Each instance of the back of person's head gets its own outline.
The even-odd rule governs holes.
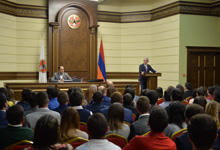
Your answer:
[[[32,108],[36,107],[38,104],[37,105],[36,94],[37,96],[36,92],[32,91],[31,92],[29,95],[29,103]]]
[[[213,95],[214,95],[214,100],[218,102],[219,104],[220,102],[220,87],[216,87],[218,88],[215,88]]]
[[[118,130],[122,129],[123,123],[125,112],[123,107],[121,103],[117,103],[117,102],[113,104],[109,107],[107,117],[108,122],[110,129],[110,130],[114,131],[113,130],[119,131]]]
[[[37,103],[39,107],[39,108],[46,107],[48,103],[49,100],[48,97],[47,93],[43,91],[40,91],[36,96]]]
[[[84,94],[83,90],[79,87],[70,87],[67,92],[68,94],[68,96],[70,96],[72,92],[78,92],[82,94],[84,100]]]
[[[28,88],[24,88],[22,92],[22,101],[25,102],[29,102],[29,97],[32,90]]]
[[[211,116],[212,116],[216,123],[218,128],[220,127],[218,115],[218,111],[220,107],[220,104],[218,102],[214,101],[211,101],[206,104],[205,113]]]
[[[207,101],[206,100],[204,97],[205,96],[198,96],[195,98],[194,99],[193,103],[198,104],[204,108],[205,109]]]
[[[190,92],[192,88],[192,84],[188,82],[186,82],[185,84],[186,90],[187,88]]]
[[[163,88],[159,87],[157,87],[156,90],[157,94],[158,92],[159,98],[163,98]]]
[[[173,90],[172,88],[171,95],[171,100],[174,101],[180,101],[180,103],[183,99],[183,96],[181,90],[178,88],[174,88]]]
[[[133,85],[131,84],[127,84],[125,88],[125,89],[129,88],[133,88]]]
[[[170,108],[170,114],[169,118],[170,116],[169,120],[170,122],[168,123],[175,123],[178,127],[182,129],[183,127],[182,125],[185,120],[184,116],[185,108],[186,108],[184,104],[178,101],[174,101],[176,102],[171,103]]]
[[[179,84],[175,87],[178,88],[179,88],[181,92],[183,99],[185,96],[183,95],[185,95],[184,91],[184,87],[180,84]]]
[[[111,102],[112,104],[116,102],[122,103],[123,102],[123,98],[121,93],[119,92],[114,92],[111,97]]]
[[[213,95],[214,91],[215,88],[213,86],[209,86],[208,89],[207,89],[210,95]]]
[[[14,91],[12,89],[8,88],[6,88],[8,95],[8,100],[12,101],[16,99],[15,98]]]
[[[58,96],[58,101],[60,105],[65,105],[68,101],[69,98],[67,92],[60,92]]]
[[[83,98],[82,94],[78,92],[72,92],[69,97],[69,101],[71,102],[69,102],[71,106],[80,106],[82,102]]]
[[[58,97],[59,91],[56,87],[51,86],[51,87],[47,89],[47,93],[49,98],[50,99]]]
[[[130,93],[126,93],[125,95],[124,93],[123,100],[123,104],[127,106],[130,106],[132,104],[133,100],[133,99]]]
[[[216,138],[217,134],[217,127],[215,122],[212,117],[205,114],[198,114],[194,116],[190,119],[188,126],[188,132],[189,138],[194,148],[195,145],[196,149],[206,150],[204,149],[211,149]]]
[[[96,104],[101,104],[101,103],[103,99],[103,95],[100,91],[96,91],[93,95],[92,99],[93,97],[93,102],[98,103]]]
[[[0,110],[1,110],[5,107],[7,100],[7,99],[4,93],[0,92]]]
[[[77,110],[73,107],[67,107],[63,112],[61,117],[60,130],[59,137],[59,141],[64,142],[65,142],[73,138],[77,137],[76,130],[79,129],[80,123],[80,117]]]
[[[13,105],[15,106],[11,106],[6,112],[6,118],[9,124],[14,125],[22,124],[23,119],[24,115],[24,111],[22,107],[19,105]]]
[[[192,97],[195,98],[197,96],[196,91],[197,93],[197,88],[195,88],[192,93]]]
[[[7,88],[1,87],[0,88],[0,92],[5,94],[7,101],[9,98],[8,97],[8,93],[6,89]]]
[[[70,97],[71,93],[75,90],[75,87],[70,87],[67,92]]]
[[[170,99],[171,95],[171,92],[174,87],[171,86],[167,88],[164,92],[164,97],[165,101],[171,101],[171,97]]]
[[[34,133],[33,144],[33,148],[38,149],[50,149],[52,145],[56,144],[58,141],[58,122],[56,118],[50,115],[44,115],[37,121]]]
[[[147,96],[148,91],[150,90],[148,89],[143,89],[141,92],[141,96]]]
[[[107,89],[107,97],[111,97],[113,93],[117,91],[115,87],[113,86],[109,86]]]
[[[154,106],[152,109],[149,119],[149,124],[150,126],[152,131],[157,132],[163,132],[166,127],[168,123],[168,116],[167,111],[163,108],[159,106]]]
[[[130,88],[126,88],[124,92],[124,95],[127,93],[131,94],[132,98],[132,101],[134,99],[135,95],[135,90],[134,89],[129,87]]]
[[[107,131],[108,125],[108,123],[106,119],[103,114],[99,113],[97,113],[93,114],[93,115],[89,117],[87,124],[87,128],[93,139],[102,139],[105,135]]]
[[[97,88],[99,92],[100,91],[104,96],[106,92],[106,91],[105,87],[101,85],[102,86],[100,86]]]
[[[157,103],[159,97],[157,92],[154,90],[150,90],[148,91],[146,96],[149,98],[151,106],[152,105],[153,105]]]
[[[197,104],[191,104],[186,106],[185,115],[185,119],[186,117],[189,121],[191,118],[191,117],[197,114],[203,114],[205,112],[203,107]]]
[[[142,114],[149,112],[150,106],[150,99],[149,101],[148,97],[144,96],[140,96],[137,101],[137,110]]]
[[[201,87],[199,87],[196,92],[198,96],[206,96],[207,90],[207,88],[203,86]]]

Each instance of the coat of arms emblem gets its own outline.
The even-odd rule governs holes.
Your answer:
[[[68,22],[69,27],[73,29],[77,29],[80,25],[81,24],[81,20],[79,16],[75,15],[70,15],[68,18],[67,22]]]

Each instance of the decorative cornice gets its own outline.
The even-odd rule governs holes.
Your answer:
[[[19,4],[11,2],[5,0],[1,0],[0,3],[0,12],[16,16],[20,17],[24,17],[39,18],[47,18],[48,14],[47,13],[47,7],[37,6],[31,5],[27,5]]]
[[[98,11],[98,21],[103,22],[129,23],[132,22],[147,22],[152,21],[171,16],[178,14],[182,14],[203,15],[216,16],[220,16],[220,1],[215,2],[211,3],[204,3],[188,2],[176,1],[178,2],[171,3],[155,9],[147,11],[127,12],[122,12],[124,13],[118,12]],[[16,3],[10,2],[6,0],[0,0],[0,12],[16,16],[24,17],[43,18],[47,18],[48,16],[48,7],[29,5],[18,4]]]

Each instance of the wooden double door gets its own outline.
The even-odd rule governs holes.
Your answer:
[[[200,86],[207,86],[205,87],[212,86],[218,84],[220,84],[220,48],[188,48],[187,61],[187,82],[188,82],[192,83],[192,87],[195,88],[199,87]]]

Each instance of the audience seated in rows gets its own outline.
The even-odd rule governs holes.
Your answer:
[[[86,99],[85,98],[83,90],[79,87],[71,87],[70,89],[69,87],[67,94],[68,92],[68,94],[70,98],[70,94],[73,92],[78,92],[83,96],[81,105],[84,106],[88,104]]]
[[[126,137],[124,138],[128,138],[128,137],[130,133],[130,128],[127,124],[123,123],[125,112],[123,107],[121,103],[116,102],[114,103],[109,107],[108,112],[107,119],[109,127],[109,131],[105,134],[109,134],[113,133]]]
[[[22,100],[16,104],[19,105],[23,107],[24,111],[28,111],[30,109],[29,98],[30,94],[32,91],[32,90],[28,88],[24,88],[22,92]]]
[[[97,113],[93,115],[89,118],[87,125],[88,127],[88,132],[89,132],[92,138],[86,143],[76,148],[76,150],[121,150],[121,148],[105,139],[105,135],[108,130],[108,123],[104,116],[102,114],[98,113]]]
[[[220,127],[219,119],[218,115],[218,111],[220,107],[220,104],[218,102],[214,101],[210,101],[210,102],[206,104],[205,112],[206,114],[211,116],[215,120],[218,130]]]
[[[34,129],[39,118],[40,118],[45,115],[51,115],[57,119],[59,124],[60,124],[60,114],[54,111],[48,109],[49,101],[48,96],[46,92],[41,92],[43,91],[39,92],[36,96],[37,101],[39,109],[39,110],[36,111],[27,115],[26,116],[25,125],[33,129]]]
[[[139,116],[138,120],[131,124],[129,139],[128,137],[129,141],[130,140],[137,135],[142,135],[148,132],[149,130],[150,132],[150,126],[148,125],[150,113],[149,115],[150,103],[150,102],[148,98],[144,96],[140,96],[137,101],[137,105],[136,108],[140,116]]]
[[[77,109],[78,112],[80,117],[80,122],[87,122],[88,118],[93,114],[92,112],[86,109],[85,109],[81,106],[83,98],[83,95],[80,93],[76,91],[74,91],[70,94],[69,98],[70,100],[69,102],[70,106],[75,107],[73,108]]]
[[[201,114],[205,112],[204,111],[203,107],[197,104],[189,104],[191,105],[187,105],[185,112],[185,120],[186,124],[188,124],[190,119],[192,119],[190,118],[197,114]],[[178,150],[192,150],[192,146],[188,138],[188,132],[186,132],[184,133],[176,138],[175,137],[175,142]]]
[[[168,116],[166,110],[163,108],[158,106],[154,106],[154,108],[153,108],[149,118],[149,124],[151,129],[150,133],[145,136],[140,136],[138,135],[133,138],[127,145],[123,150],[143,150],[141,149],[151,150],[155,149],[156,150],[176,150],[176,146],[174,142],[169,138],[165,136],[164,132],[163,132],[168,123]]]
[[[158,105],[161,107],[166,108],[171,102],[170,95],[171,97],[171,92],[174,87],[172,86],[170,86],[165,90],[164,95],[164,100],[166,100],[162,103]]]
[[[196,96],[198,97],[194,98],[194,102],[192,103],[197,104],[203,107],[204,109],[205,110],[207,102],[206,99],[202,96]]]
[[[133,103],[133,98],[131,94],[130,93],[126,93],[125,95],[124,93],[123,100],[123,107],[124,107],[132,111],[132,114],[137,115],[137,112],[136,108],[132,105]]]
[[[34,133],[33,144],[31,147],[25,148],[25,150],[47,150],[51,149],[60,150],[73,150],[72,146],[69,144],[64,144],[58,143],[58,122],[56,118],[50,115],[45,115],[41,117],[39,117],[41,118],[37,121],[36,126]]]
[[[159,97],[157,92],[154,90],[150,90],[148,91],[146,96],[149,98],[151,106],[149,111],[151,114],[151,110],[155,105],[156,107],[156,104],[158,100]]]
[[[197,114],[190,119],[188,126],[188,133],[189,139],[192,145],[193,149],[194,150],[207,150],[211,149],[217,137],[217,127],[215,122],[213,118],[212,117],[205,114]]]
[[[207,89],[207,88],[203,86],[198,88],[197,88],[196,92],[196,96],[201,96],[206,97]],[[194,100],[194,98],[190,100],[189,103],[190,104],[192,104]],[[207,102],[211,101],[207,99],[206,99]]]
[[[29,95],[29,96],[28,100],[30,105],[30,109],[24,112],[25,114],[25,116],[29,114],[38,110],[38,106],[36,98],[36,92],[32,91],[31,91]]]
[[[14,103],[15,106],[18,102],[15,98],[15,95],[13,90],[9,88],[6,88],[8,95],[8,101],[10,101]]]
[[[116,92],[112,94],[111,100],[111,104],[115,103],[116,102],[123,104],[123,98],[120,92]],[[124,120],[126,122],[131,123],[129,124],[133,123],[132,112],[132,111],[126,108],[124,108],[125,113]],[[103,108],[105,109],[101,109],[101,113],[107,118],[108,109],[110,108]]]
[[[192,88],[192,84],[188,82],[186,83],[185,84],[185,89],[184,96],[185,94],[185,99],[189,97],[192,97],[192,91],[191,93]]]
[[[6,119],[6,110],[8,106],[7,99],[4,93],[1,92],[0,95],[0,127],[7,127],[8,123],[8,121]]]
[[[60,113],[60,116],[64,110],[68,107],[69,100],[69,96],[68,96],[67,92],[60,92],[58,95],[58,97],[59,107],[58,107],[55,109],[53,110],[55,111],[59,113]]]
[[[34,132],[30,128],[22,127],[22,124],[24,120],[24,112],[23,108],[19,105],[13,105],[15,106],[11,106],[6,112],[6,118],[8,122],[8,126],[6,127],[0,128],[0,148],[1,150],[13,144],[22,140],[27,140],[32,141],[33,139]]]
[[[107,97],[108,97],[112,98],[111,97],[114,92],[117,92],[117,89],[113,86],[109,86],[107,89]]]
[[[134,95],[135,93],[133,100],[133,104],[135,108],[136,106],[136,102],[139,97],[139,96],[136,95],[137,93],[136,94],[132,84],[127,84],[125,88],[125,89],[130,88],[132,88],[134,91]]]
[[[182,100],[186,99],[185,98],[185,96],[184,87],[180,84],[179,84],[175,87],[178,88],[179,88],[181,92],[183,99]]]
[[[110,100],[111,102],[111,98],[109,97],[107,97],[107,91],[105,87],[103,86],[99,86],[98,88],[98,92],[99,90],[103,95],[103,100],[101,104],[103,105],[110,106],[111,104]]]
[[[176,101],[170,104],[170,108],[169,125],[165,128],[164,132],[167,137],[171,137],[173,133],[174,133],[182,129],[187,127],[186,122],[185,124],[184,114],[186,106],[180,102],[178,101]]]
[[[9,107],[13,106],[15,104],[11,101],[9,101],[7,89],[6,91],[6,88],[2,87],[0,87],[0,92],[5,94],[7,101]]]
[[[87,139],[88,139],[88,134],[84,132],[79,130],[80,122],[80,118],[78,112],[75,108],[71,107],[67,107],[63,112],[61,118],[60,128],[59,137],[59,142],[64,143],[72,139],[77,137],[81,137]]]
[[[213,93],[215,89],[213,86],[209,86],[207,90],[207,97],[204,97],[207,99],[211,101],[211,100],[215,100],[214,99]]]
[[[101,109],[104,109],[109,107],[101,104],[103,99],[103,95],[100,91],[96,91],[93,95],[92,99],[93,97],[93,99],[92,103],[85,106],[85,108],[93,112],[94,113],[100,112]]]
[[[52,86],[48,86],[47,88],[47,92],[49,100],[49,103],[48,108],[51,110],[53,110],[59,107],[59,101],[58,103],[57,99],[59,92],[59,90],[57,88]]]
[[[218,87],[216,87],[213,94],[214,96],[214,100],[218,102],[219,104],[220,102],[220,86]]]

